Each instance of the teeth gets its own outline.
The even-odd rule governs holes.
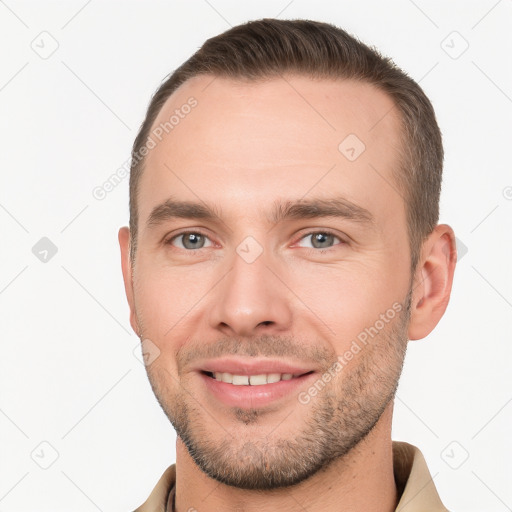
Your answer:
[[[233,385],[249,385],[249,376],[237,375],[233,375],[232,382]]]
[[[276,373],[252,375],[251,376],[243,375],[236,375],[225,372],[214,372],[213,376],[216,380],[235,385],[253,385],[251,386],[263,385],[269,383],[275,383],[281,380],[290,380],[294,377],[300,376],[287,373],[283,374]]]
[[[249,381],[250,385],[258,385],[267,384],[267,375],[263,374],[259,375],[254,375],[249,377]]]

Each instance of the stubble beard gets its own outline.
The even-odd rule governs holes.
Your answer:
[[[278,436],[279,428],[271,435],[255,435],[254,426],[258,423],[262,409],[233,408],[232,413],[239,426],[235,436],[223,429],[187,390],[173,382],[174,388],[169,385],[169,373],[156,365],[148,368],[148,376],[156,398],[197,466],[209,477],[230,486],[251,490],[270,490],[299,484],[344,457],[371,432],[394,397],[401,373],[407,345],[407,327],[409,322],[411,291],[409,291],[405,306],[393,322],[374,339],[370,341],[339,374],[306,405],[297,402],[296,408],[306,407],[310,409],[296,429],[293,439]],[[220,435],[212,436],[214,430],[220,431]]]

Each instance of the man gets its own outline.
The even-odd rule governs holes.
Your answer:
[[[123,273],[132,327],[141,339],[149,380],[160,404],[177,432],[176,465],[169,466],[146,502],[136,511],[380,511],[445,511],[419,449],[391,440],[393,402],[408,342],[428,335],[443,315],[449,299],[456,259],[455,237],[449,225],[437,225],[443,154],[441,136],[431,104],[417,84],[389,61],[336,27],[317,22],[266,19],[243,24],[211,39],[164,82],[154,96],[134,145],[130,189],[130,226],[119,229]]]

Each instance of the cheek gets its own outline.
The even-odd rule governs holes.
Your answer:
[[[157,269],[153,267],[150,271],[140,273],[135,284],[135,300],[137,316],[144,330],[143,335],[153,341],[159,348],[170,362],[178,347],[185,342],[189,333],[186,329],[197,310],[196,306],[205,292],[199,284],[205,280],[196,279],[188,272],[183,272],[183,269],[172,270],[168,268]]]
[[[155,326],[166,325],[169,329],[169,324],[185,314],[201,296],[204,292],[203,287],[205,280],[203,274],[192,266],[186,267],[177,266],[173,267],[158,258],[148,258],[146,262],[141,256],[138,275],[134,283],[139,314],[151,319]]]
[[[318,265],[313,271],[310,267],[293,273],[293,283],[291,287],[306,309],[305,314],[324,332],[338,354],[344,351],[351,341],[367,329],[373,327],[377,321],[379,328],[382,319],[381,315],[385,316],[384,320],[387,326],[390,318],[394,318],[404,291],[390,276],[389,270],[383,272],[381,263],[378,270],[370,265],[352,263],[337,268]]]
[[[173,295],[170,283],[166,276],[160,275],[155,272],[146,272],[138,277],[135,288],[135,298],[137,314],[142,321],[143,325],[150,330],[152,335],[156,336],[160,339],[165,333],[165,328],[167,323],[166,318],[170,312],[174,317],[173,310]]]

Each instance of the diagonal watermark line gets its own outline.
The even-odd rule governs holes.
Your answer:
[[[395,187],[393,183],[389,180],[382,174],[370,163],[368,165],[396,192],[404,201],[407,205],[407,201],[406,199],[400,191]]]
[[[198,195],[181,177],[177,175],[175,171],[165,162],[164,161],[164,166],[197,198],[204,206],[208,207],[207,203],[200,197]],[[232,230],[219,216],[215,216],[224,226],[229,232],[232,232]]]
[[[17,279],[28,267],[28,265],[27,265],[8,283],[1,291],[0,289],[0,294],[1,294]]]
[[[232,26],[232,24],[216,9],[208,0],[204,0],[205,3],[209,5],[211,9],[217,13],[219,17],[221,17],[231,28]]]
[[[484,430],[501,412],[512,400],[512,398],[511,398],[482,426],[472,437],[471,440],[472,440]]]
[[[473,270],[495,291],[510,307],[512,307],[512,303],[494,286],[472,265]]]
[[[275,17],[275,18],[279,18],[279,17],[294,1],[295,0],[291,0]]]
[[[435,437],[439,439],[439,437],[428,425],[425,421],[408,406],[398,395],[395,395],[396,399],[398,399],[415,417],[432,433]]]
[[[368,131],[371,132],[395,107],[395,105],[393,105],[388,111],[371,126]],[[418,84],[422,81],[438,66],[439,62],[440,61],[438,61],[419,79],[417,81]]]
[[[10,213],[2,204],[1,205],[0,203],[0,208],[1,208],[18,224],[28,235],[29,231]]]
[[[208,83],[201,91],[202,92],[204,92],[217,78],[217,76],[214,76],[212,80],[209,82]]]
[[[336,167],[336,164],[333,164],[312,186],[300,197],[299,201],[303,200],[311,191],[312,190]],[[267,231],[267,234],[271,232],[278,224],[279,223],[273,223],[272,227]]]
[[[436,28],[440,29],[439,28],[439,26],[417,5],[413,0],[409,0],[409,2],[415,6]]]
[[[61,472],[75,487],[77,489],[97,508],[100,512],[104,512],[103,511],[87,494],[70,478],[65,472],[61,470]]]
[[[286,416],[273,427],[271,431],[266,434],[265,437],[267,438],[291,415],[294,411],[295,410],[291,410]]]
[[[90,4],[92,0],[88,0],[70,19],[61,27],[61,30],[65,28],[71,22],[86,6]]]
[[[419,84],[438,66],[439,62],[438,60],[427,72],[426,71],[420,79],[419,79],[415,81]],[[372,125],[368,131],[371,132],[388,114],[395,108],[394,104],[381,118],[377,120],[377,122]]]
[[[196,403],[200,407],[201,407],[208,416],[224,430],[229,437],[233,438],[233,435],[212,415],[198,400],[191,392],[184,388],[182,384],[170,373],[168,369],[158,364],[158,367],[164,370],[176,383],[176,384],[180,386],[184,392],[188,394]]]
[[[492,213],[500,206],[498,205],[496,205],[478,224],[470,231],[470,234],[474,232]]]
[[[62,440],[81,423],[96,406],[115,388],[132,370],[130,368],[126,373],[115,382],[107,391],[79,420],[65,433],[61,439]]]
[[[471,27],[472,30],[482,22],[497,6],[497,5],[501,3],[502,0],[498,0],[480,19]]]
[[[293,499],[300,508],[306,512],[308,512],[308,510],[303,504],[298,501],[292,493],[288,490],[286,492],[289,497]]]
[[[486,483],[472,470],[473,471],[471,471],[478,480],[495,496],[507,509],[507,510],[512,511],[512,508],[509,507]]]
[[[395,105],[393,105],[388,111],[371,126],[368,131],[370,132],[395,108]]]
[[[79,281],[63,266],[61,264],[61,266],[66,273],[85,291],[103,310],[122,328],[127,334],[131,336],[131,333],[124,327],[122,323],[115,318],[106,307],[97,300]]]
[[[319,183],[336,167],[336,163],[335,163],[306,191],[300,198],[299,200],[304,200],[305,196],[309,194],[318,184]]]
[[[205,497],[200,500],[203,502],[214,492],[214,491],[218,489],[218,488],[221,484],[221,482],[217,482],[215,486],[207,493]],[[168,510],[170,511],[164,511],[167,512],[171,512],[172,509]]]
[[[434,267],[432,270],[428,271],[427,275],[423,276],[423,273],[420,280],[413,286],[411,291],[413,292],[419,287],[423,285],[427,280],[434,272],[439,271],[437,267]]]
[[[400,507],[400,509],[396,509],[396,512],[399,512],[406,509],[407,505],[413,501],[426,487],[432,483],[439,473],[440,472],[437,472],[418,490],[414,496]]]
[[[68,224],[60,231],[61,235],[79,216],[89,207],[89,206],[90,205],[86,205]]]
[[[29,62],[26,62],[8,81],[1,87],[0,88],[0,92],[24,69],[28,66]]]
[[[438,61],[418,80],[417,81],[418,84],[422,81],[438,66],[439,62],[440,61]]]
[[[1,413],[9,420],[11,424],[15,427],[28,439],[29,439],[29,437],[14,421],[1,409],[0,408],[0,413]]]
[[[29,27],[10,7],[6,4],[4,0],[0,0],[0,3],[4,5],[4,7],[8,9],[18,20],[19,21],[28,29]]]
[[[18,481],[0,498],[0,502],[1,501],[8,496],[17,485],[30,473],[28,472],[26,473]]]
[[[512,98],[505,93],[497,84],[494,80],[487,75],[474,61],[471,61],[474,66],[494,85],[510,102],[512,102]]]
[[[336,335],[336,333],[306,304],[302,300],[280,277],[267,265],[264,266],[278,279],[307,309],[331,332],[331,334]]]
[[[288,80],[287,81],[281,73],[280,76],[297,94],[312,108],[315,113],[325,121],[332,129],[332,130],[336,131],[336,129],[318,110],[300,93]]]
[[[131,129],[105,102],[101,97],[82,80],[65,62],[61,60],[62,64],[87,88],[109,111],[129,130],[131,131]]]

